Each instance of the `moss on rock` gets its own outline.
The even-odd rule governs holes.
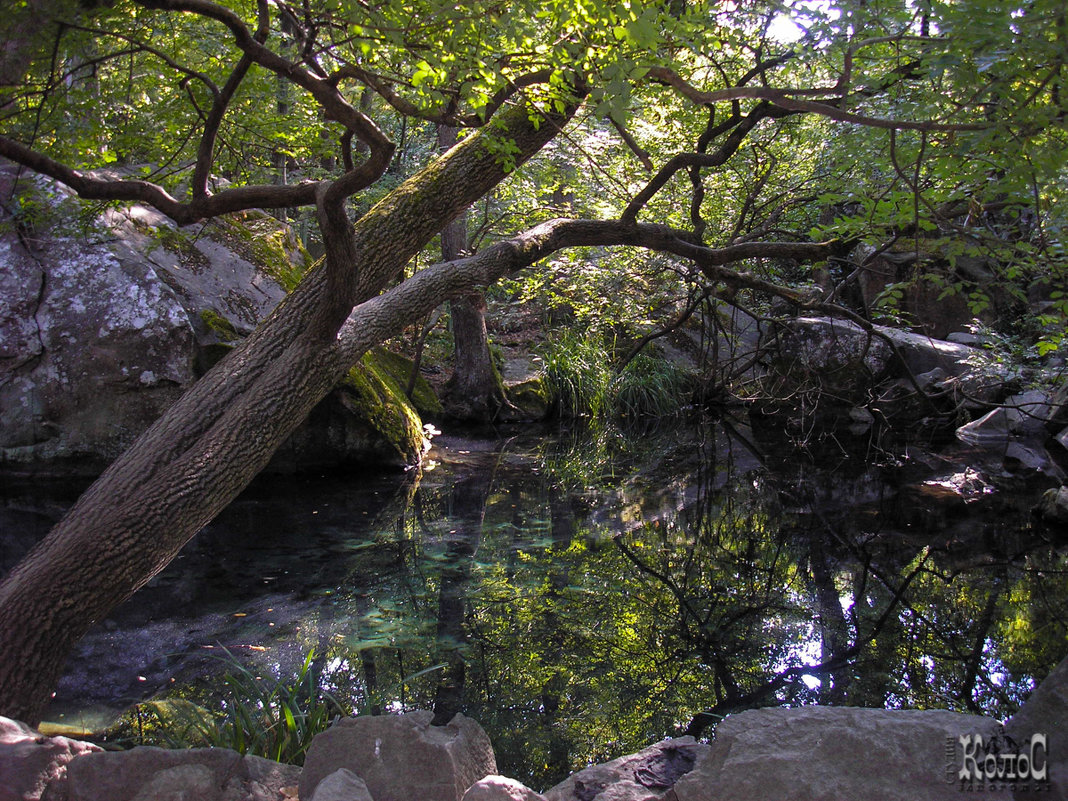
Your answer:
[[[406,397],[403,390],[384,365],[379,353],[373,351],[364,355],[341,382],[342,403],[350,412],[366,420],[367,424],[382,438],[382,448],[396,454],[404,464],[413,464],[419,461],[425,449],[422,421],[416,408]]]
[[[506,397],[515,409],[507,414],[507,419],[518,420],[542,420],[548,416],[553,404],[553,396],[549,383],[544,374],[539,374],[515,384],[506,387]]]
[[[233,324],[213,309],[203,309],[199,315],[202,323],[222,342],[231,342],[239,338],[240,336]]]
[[[291,228],[263,211],[253,210],[218,218],[209,229],[209,236],[231,249],[262,270],[281,285],[287,293],[294,289],[312,262],[311,257]]]
[[[406,357],[378,345],[372,351],[376,362],[383,371],[391,377],[403,394],[410,380],[414,362]],[[418,372],[410,401],[421,415],[432,417],[441,415],[443,411],[442,405],[431,385]]]

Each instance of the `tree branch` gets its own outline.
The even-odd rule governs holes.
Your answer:
[[[992,126],[988,123],[945,123],[932,120],[899,120],[870,116],[844,110],[841,106],[850,98],[858,98],[864,95],[839,95],[836,87],[795,89],[779,89],[767,87],[750,87],[740,86],[708,91],[700,90],[666,67],[654,67],[646,75],[651,79],[672,87],[685,97],[696,103],[704,105],[731,100],[749,99],[765,101],[782,109],[798,113],[815,113],[837,121],[884,129],[951,132],[989,130]],[[803,97],[823,97],[823,100],[807,100]]]

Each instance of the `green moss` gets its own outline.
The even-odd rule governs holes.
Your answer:
[[[506,387],[506,395],[509,401],[519,410],[521,419],[540,420],[548,416],[553,402],[553,395],[549,383],[543,375],[539,375],[516,384]]]
[[[236,340],[240,336],[230,321],[220,315],[212,309],[205,309],[200,312],[200,319],[209,330],[217,336],[220,341],[225,342],[230,342]]]
[[[351,403],[346,404],[352,412],[365,418],[369,424],[385,441],[389,447],[394,448],[406,463],[416,463],[423,452],[424,442],[421,418],[415,408],[406,398],[402,389],[387,370],[376,352],[369,352],[351,369],[340,386],[351,395]]]
[[[372,352],[378,365],[390,376],[403,393],[409,382],[413,366],[413,361],[402,355],[391,351],[383,347],[375,347]],[[424,378],[417,373],[411,399],[412,403],[421,415],[434,416],[442,414],[443,410],[441,403],[434,390]]]
[[[276,281],[289,293],[295,288],[313,260],[290,228],[264,212],[254,210],[217,219],[209,229],[212,238],[228,247],[259,268]]]
[[[149,230],[150,235],[155,239],[157,246],[177,256],[182,266],[197,272],[210,266],[210,260],[197,249],[194,238],[185,232],[162,223],[157,227]]]

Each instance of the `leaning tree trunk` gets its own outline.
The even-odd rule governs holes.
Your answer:
[[[442,397],[445,413],[452,418],[473,422],[487,422],[493,420],[501,408],[506,404],[503,383],[493,364],[485,318],[486,306],[484,292],[474,290],[450,301],[450,314],[454,346],[454,370]],[[467,210],[441,231],[441,248],[443,261],[453,261],[464,256],[467,248]],[[445,150],[456,144],[456,129],[450,126],[438,125],[438,147]]]
[[[335,184],[318,195],[318,220],[327,250],[324,266],[310,273],[246,341],[196,384],[104,472],[53,530],[0,583],[0,714],[37,724],[75,643],[92,626],[168,564],[178,551],[243,489],[267,463],[277,448],[365,350],[441,302],[442,287],[458,290],[448,280],[414,282],[386,303],[371,300],[436,233],[506,175],[491,144],[482,133],[472,136],[398,188],[352,226],[344,211],[345,197]],[[528,110],[520,107],[502,115],[491,135],[515,141],[523,161],[551,139],[565,119],[541,119],[536,126]]]

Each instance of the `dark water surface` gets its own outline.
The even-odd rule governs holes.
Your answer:
[[[432,469],[400,474],[266,478],[259,481],[189,545],[169,568],[83,640],[47,717],[56,722],[98,730],[125,708],[164,691],[210,706],[221,692],[222,648],[266,675],[294,673],[312,649],[329,690],[358,711],[454,707],[482,722],[495,744],[500,771],[542,788],[591,761],[605,760],[682,731],[708,735],[721,715],[754,706],[810,703],[948,708],[1007,717],[1068,649],[1068,547],[1027,513],[1044,485],[955,446],[923,447],[828,435],[800,450],[776,429],[682,424],[629,437],[617,431],[471,439],[438,437]],[[39,486],[8,486],[0,501],[0,570],[7,570],[75,498],[77,487],[51,493]]]

